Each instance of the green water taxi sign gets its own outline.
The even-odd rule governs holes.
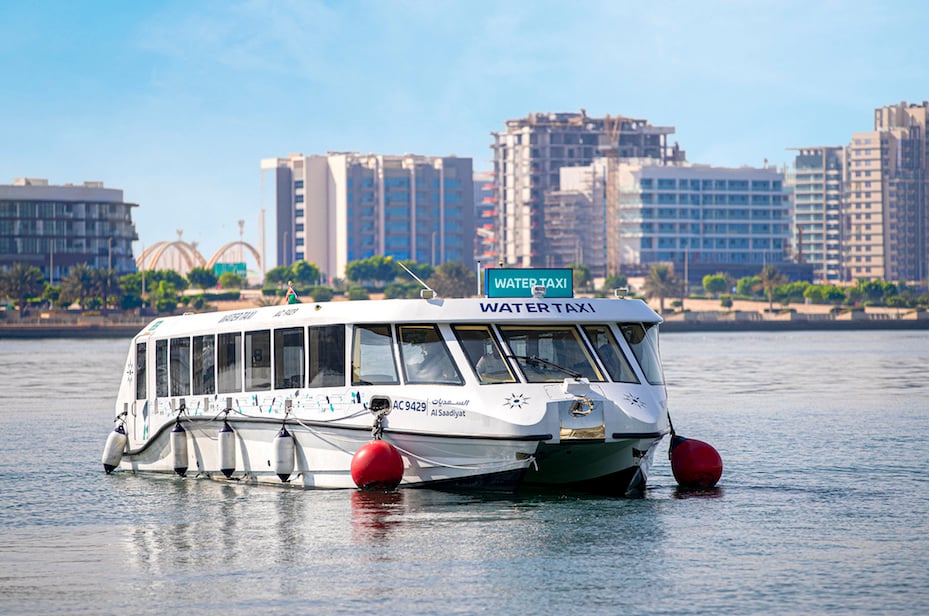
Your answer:
[[[573,298],[573,269],[566,268],[545,269],[541,268],[529,269],[487,268],[485,272],[485,296],[489,298],[530,298],[534,296],[533,290],[537,287],[545,287],[544,297],[552,298]]]

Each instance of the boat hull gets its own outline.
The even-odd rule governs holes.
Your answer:
[[[224,474],[220,455],[219,432],[223,425],[223,420],[193,417],[181,422],[187,441],[187,476],[255,483],[263,483],[310,489],[342,489],[355,487],[351,474],[351,464],[355,452],[372,438],[370,429],[357,427],[289,420],[285,425],[295,444],[292,471],[283,481],[279,476],[274,441],[284,422],[272,419],[227,420],[235,434],[235,468]],[[461,436],[423,433],[385,432],[382,437],[399,451],[404,463],[404,471],[400,487],[426,487],[450,490],[470,490],[515,492],[534,458],[539,440]],[[138,449],[125,454],[119,466],[124,470],[142,473],[175,473],[176,463],[168,429],[162,429]]]
[[[662,437],[658,435],[646,438],[626,439],[608,442],[599,439],[565,441],[555,444],[542,443],[536,453],[536,464],[527,472],[523,485],[524,489],[548,489],[569,490],[616,496],[634,496],[640,494],[644,489],[654,452]]]

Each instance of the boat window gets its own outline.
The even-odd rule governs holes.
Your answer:
[[[529,382],[559,382],[574,376],[587,378],[591,381],[604,381],[603,376],[595,365],[576,328],[572,326],[559,327],[545,326],[534,327],[522,326],[500,326],[499,328],[507,343],[515,359]]]
[[[190,338],[174,338],[170,340],[170,382],[171,396],[181,396],[190,394]]]
[[[635,375],[628,361],[608,326],[604,325],[584,325],[583,329],[612,380],[617,382],[632,383],[638,383],[639,379]]]
[[[215,394],[215,337],[211,335],[193,336],[193,371],[192,394],[197,395]]]
[[[217,347],[217,385],[218,393],[230,393],[242,391],[242,368],[241,333],[218,334]]]
[[[509,364],[504,358],[499,346],[488,325],[457,325],[452,328],[473,369],[481,384],[512,383],[517,380],[512,371]]]
[[[156,397],[166,397],[169,395],[168,382],[168,340],[156,340]]]
[[[664,379],[659,357],[658,342],[658,329],[656,324],[620,323],[619,328],[638,362],[648,382],[652,384],[664,384]]]
[[[399,383],[394,359],[391,330],[389,325],[355,325],[354,330],[352,356],[352,385],[389,384],[395,384]]]
[[[138,342],[136,346],[135,371],[136,387],[136,400],[142,400],[147,399],[146,363],[146,350],[147,346],[145,342]]]
[[[345,325],[340,325],[309,327],[310,387],[326,387],[345,386]]]
[[[417,384],[433,383],[462,385],[463,380],[436,325],[401,325],[397,327],[405,382]]]
[[[259,391],[271,389],[271,341],[270,330],[261,330],[245,332],[245,391]]]
[[[305,386],[305,350],[304,329],[300,327],[274,330],[274,356],[275,374],[274,385],[275,389],[300,388]]]

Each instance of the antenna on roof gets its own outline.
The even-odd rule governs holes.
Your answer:
[[[415,280],[424,287],[420,292],[420,297],[424,299],[432,299],[437,296],[436,292],[432,289],[401,262],[397,261],[398,264]]]

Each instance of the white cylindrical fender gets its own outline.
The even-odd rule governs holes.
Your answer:
[[[102,462],[106,473],[109,474],[120,464],[128,439],[123,425],[119,424],[109,435],[105,444],[102,457]]]
[[[186,430],[177,422],[172,430],[170,434],[170,441],[173,457],[173,467],[175,472],[182,477],[185,477],[188,467],[188,460],[187,437]]]
[[[220,471],[228,478],[233,474],[236,465],[235,434],[228,422],[224,421],[223,425],[218,434],[218,453],[220,465]]]
[[[282,427],[275,437],[272,452],[273,458],[272,463],[275,472],[282,482],[288,482],[294,468],[295,448],[293,436],[287,431],[286,427]]]

